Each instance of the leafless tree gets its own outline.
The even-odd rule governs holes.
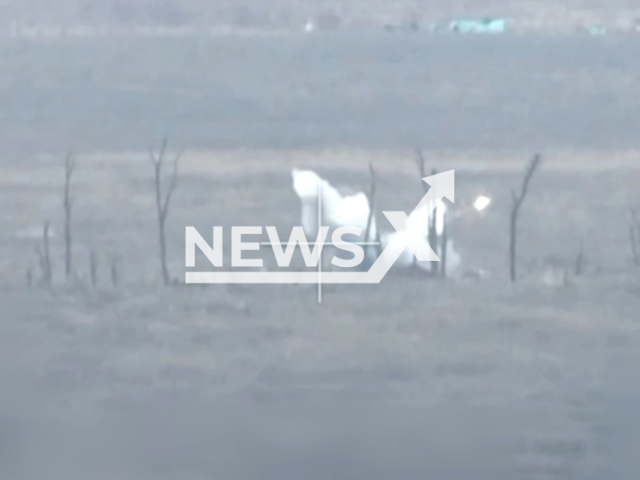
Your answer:
[[[165,226],[168,210],[173,193],[177,185],[178,173],[178,166],[181,155],[181,153],[176,154],[173,164],[173,170],[168,182],[166,192],[163,192],[162,187],[163,168],[166,158],[167,138],[164,136],[158,156],[154,152],[152,147],[149,151],[151,160],[154,170],[156,200],[159,234],[160,260],[163,279],[165,285],[171,285],[171,279],[167,268],[166,255],[166,243]]]
[[[429,243],[436,254],[439,250],[437,228],[437,204],[435,208],[429,217],[429,222],[428,239]],[[439,274],[439,262],[431,262],[431,272],[432,276],[437,277]],[[434,168],[432,171],[432,175],[436,175],[438,171]],[[427,189],[425,183],[425,191],[429,190]]]
[[[375,170],[372,163],[369,161],[370,181],[370,191],[368,196],[369,198],[370,211],[365,232],[364,241],[369,243],[371,240],[371,230],[373,227],[374,221],[376,226],[374,242],[377,244],[373,245],[366,245],[365,251],[369,251],[373,250],[376,258],[379,255],[381,247],[380,242],[380,235],[376,212],[377,204],[376,200],[377,190],[377,178]]]
[[[439,240],[437,230],[437,206],[429,217],[428,226],[428,240],[429,244],[434,251],[440,257],[440,262],[431,262],[431,276],[436,277],[446,278],[446,252],[448,240],[446,229],[446,218],[442,237]],[[421,150],[417,148],[416,153],[416,158],[421,180],[427,176],[426,171],[426,162]],[[421,181],[423,189],[425,195],[430,188],[426,183]],[[431,175],[436,175],[438,171],[434,168]],[[414,257],[414,267],[416,260]]]
[[[512,282],[516,282],[516,254],[517,232],[517,223],[520,210],[527,193],[530,181],[538,166],[541,160],[541,156],[537,153],[532,159],[529,164],[525,174],[520,193],[518,195],[515,190],[512,190],[512,198],[513,202],[510,217],[510,246],[509,250],[510,276]]]
[[[65,213],[64,240],[65,240],[65,275],[67,280],[71,277],[73,268],[72,261],[72,237],[71,224],[73,201],[71,194],[71,180],[75,167],[75,160],[71,152],[67,154],[65,162],[65,178],[63,204]]]
[[[49,231],[50,225],[48,221],[46,221],[43,227],[43,244],[42,248],[39,247],[35,250],[38,256],[40,268],[42,273],[41,283],[49,288],[52,286],[52,268],[49,241]]]
[[[443,226],[443,231],[441,236],[440,249],[440,278],[446,278],[447,267],[447,253],[448,235],[448,231],[447,218],[445,214]]]

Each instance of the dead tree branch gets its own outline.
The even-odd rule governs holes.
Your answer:
[[[516,282],[516,254],[517,232],[517,222],[519,213],[524,200],[528,191],[528,187],[531,179],[537,168],[541,160],[541,156],[537,153],[530,162],[524,177],[520,192],[518,195],[515,190],[512,190],[512,198],[513,202],[510,217],[510,247],[509,251],[510,273],[511,282]]]
[[[429,218],[428,241],[430,245],[434,252],[439,253],[437,226],[438,206],[437,202]],[[432,276],[437,277],[439,276],[440,262],[431,262],[431,272]],[[432,171],[432,175],[436,175],[438,171],[434,168]]]
[[[373,245],[367,245],[365,249],[367,251],[373,250],[375,258],[380,254],[381,245],[380,244],[380,234],[377,222],[377,204],[376,200],[377,190],[377,178],[375,170],[372,163],[369,162],[370,179],[371,183],[370,185],[369,200],[370,210],[365,233],[364,241],[369,242],[373,241],[377,244]],[[375,228],[375,234],[372,240],[371,232],[372,228]]]
[[[50,225],[48,221],[46,221],[43,227],[43,246],[35,249],[38,256],[42,277],[41,278],[41,283],[50,289],[52,285],[52,268],[49,241],[49,231]]]
[[[441,236],[440,249],[440,278],[445,279],[447,270],[447,253],[448,235],[448,231],[447,218],[445,214],[443,226],[443,231]]]
[[[181,152],[176,155],[173,164],[173,171],[171,175],[165,193],[162,189],[163,166],[165,165],[165,159],[167,143],[167,138],[164,136],[159,153],[157,157],[151,147],[149,151],[150,157],[154,172],[156,203],[159,233],[160,259],[163,280],[166,286],[171,284],[171,279],[168,270],[166,260],[166,242],[165,225],[170,202],[175,189],[177,185],[178,175],[178,168]]]
[[[431,276],[445,278],[446,276],[446,245],[448,241],[446,232],[443,232],[442,238],[438,238],[437,227],[438,206],[436,205],[428,219],[428,242],[432,249],[440,257],[440,262],[431,262]],[[425,195],[431,187],[421,180],[426,177],[426,162],[423,154],[421,150],[417,148],[416,153],[416,160],[420,175],[420,178],[424,193]],[[438,171],[434,168],[431,175],[436,175]],[[416,259],[414,256],[414,268],[416,264]]]
[[[71,222],[73,202],[71,195],[71,178],[72,178],[76,163],[71,152],[68,152],[65,162],[65,178],[63,203],[65,215],[64,237],[65,245],[65,275],[67,280],[71,277],[73,268],[72,263],[72,241]]]
[[[420,178],[422,179],[426,176],[425,161],[424,157],[422,153],[421,149],[417,149],[416,152],[416,159],[417,165],[419,169]],[[428,189],[428,187],[423,181],[422,184],[424,189],[424,193],[427,193]]]

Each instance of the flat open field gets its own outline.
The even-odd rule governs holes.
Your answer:
[[[322,44],[230,42],[223,48],[166,43],[129,45],[111,44],[4,45],[2,141],[6,148],[0,163],[0,475],[12,479],[360,479],[638,479],[638,416],[640,273],[633,264],[629,234],[630,208],[640,203],[635,80],[640,73],[628,40],[508,39],[509,48],[494,38],[465,44],[445,41],[419,64],[420,45],[353,39],[342,44],[331,36]],[[292,166],[313,168],[335,184],[368,189],[368,161],[377,167],[380,210],[412,210],[422,194],[412,151],[423,145],[428,169],[456,169],[456,209],[484,193],[494,200],[484,216],[466,214],[452,222],[451,235],[466,272],[486,272],[481,279],[460,274],[443,281],[392,270],[380,285],[326,286],[319,305],[316,286],[184,286],[184,226],[196,226],[203,235],[214,225],[275,225],[282,233],[299,223],[299,204],[290,184]],[[167,223],[169,269],[177,285],[161,286],[151,165],[145,149],[167,133],[171,148],[185,148]],[[507,277],[508,219],[512,188],[518,188],[528,157],[538,150],[544,156],[520,215],[519,282],[512,286]],[[73,182],[76,280],[64,282],[61,195],[65,149],[79,151]],[[38,280],[37,249],[44,220],[51,221],[54,287],[27,287],[27,271]],[[98,255],[98,286],[89,285],[90,250]],[[574,273],[581,244],[586,259],[582,274]],[[119,284],[111,284],[111,258],[117,259]],[[457,61],[442,51],[450,47]]]
[[[487,38],[483,36],[346,34],[167,39],[103,39],[48,42],[13,41],[0,43],[0,137],[6,157],[24,161],[24,153],[143,150],[165,133],[180,147],[201,149],[341,147],[365,148],[524,151],[574,148],[610,151],[640,148],[637,87],[640,77],[639,36],[579,37],[557,36],[522,37],[511,35]]]
[[[80,162],[74,187],[77,284],[65,286],[62,277],[58,166],[38,164],[3,170],[2,214],[3,321],[1,327],[6,456],[2,466],[14,475],[19,465],[25,478],[86,478],[127,473],[135,478],[472,478],[609,478],[632,471],[629,433],[635,434],[634,380],[639,340],[640,278],[630,263],[627,210],[636,200],[640,171],[632,168],[583,168],[548,159],[534,180],[521,219],[521,284],[512,287],[505,274],[509,188],[520,181],[520,166],[478,161],[456,171],[459,204],[480,193],[490,194],[496,203],[484,218],[465,217],[452,224],[452,236],[466,267],[490,271],[491,278],[434,280],[392,270],[379,286],[325,286],[322,305],[317,303],[315,286],[160,286],[149,161],[141,154],[130,159],[90,157]],[[282,232],[299,222],[297,200],[290,186],[289,162],[303,166],[310,153],[296,152],[251,175],[223,168],[225,155],[186,152],[168,224],[170,269],[178,279],[184,275],[184,225],[194,225],[203,233],[215,225],[276,225]],[[398,158],[392,165],[379,159],[380,208],[410,210],[422,193],[410,158]],[[34,264],[39,219],[51,218],[55,236],[52,243],[56,283],[55,292],[24,288],[26,266]],[[314,158],[330,168],[318,169],[334,182],[366,186],[366,168],[337,168],[341,155],[325,153]],[[101,264],[99,287],[89,288],[88,261],[90,248],[97,250]],[[119,287],[109,284],[108,256],[121,256]],[[585,274],[576,277],[572,271],[581,241],[587,257]],[[38,462],[20,462],[10,448]]]

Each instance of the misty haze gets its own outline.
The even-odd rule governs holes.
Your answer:
[[[0,2],[0,396],[0,479],[149,480],[453,479],[457,480],[638,479],[640,372],[640,1],[568,1],[266,0],[6,0]],[[194,268],[185,266],[185,228],[194,227],[208,243],[214,226],[224,227],[222,271],[232,270],[231,227],[274,226],[283,240],[298,225],[312,242],[321,227],[359,226],[367,267],[396,239],[419,235],[438,253],[441,262],[420,262],[406,249],[379,284],[188,284],[187,272],[219,270],[198,250]],[[261,267],[239,269],[257,276],[267,272],[342,271],[329,261],[336,250],[328,245],[316,269],[296,250],[288,267],[280,268],[264,233],[260,249],[243,252],[243,257],[263,260]],[[455,169],[455,201],[434,192],[424,178]],[[398,231],[381,212],[418,212]]]

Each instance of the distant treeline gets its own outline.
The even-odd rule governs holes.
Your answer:
[[[0,27],[46,25],[60,25],[66,27],[74,25],[107,26],[220,26],[262,29],[301,29],[311,21],[317,29],[354,28],[370,28],[408,25],[419,27],[460,17],[505,17],[516,29],[573,29],[601,23],[612,29],[617,28],[627,29],[635,25],[640,13],[640,3],[623,0],[566,0],[560,4],[555,0],[534,0],[526,2],[514,2],[510,0],[492,0],[480,2],[469,2],[465,0],[438,0],[427,2],[416,0],[5,0],[0,5]]]

